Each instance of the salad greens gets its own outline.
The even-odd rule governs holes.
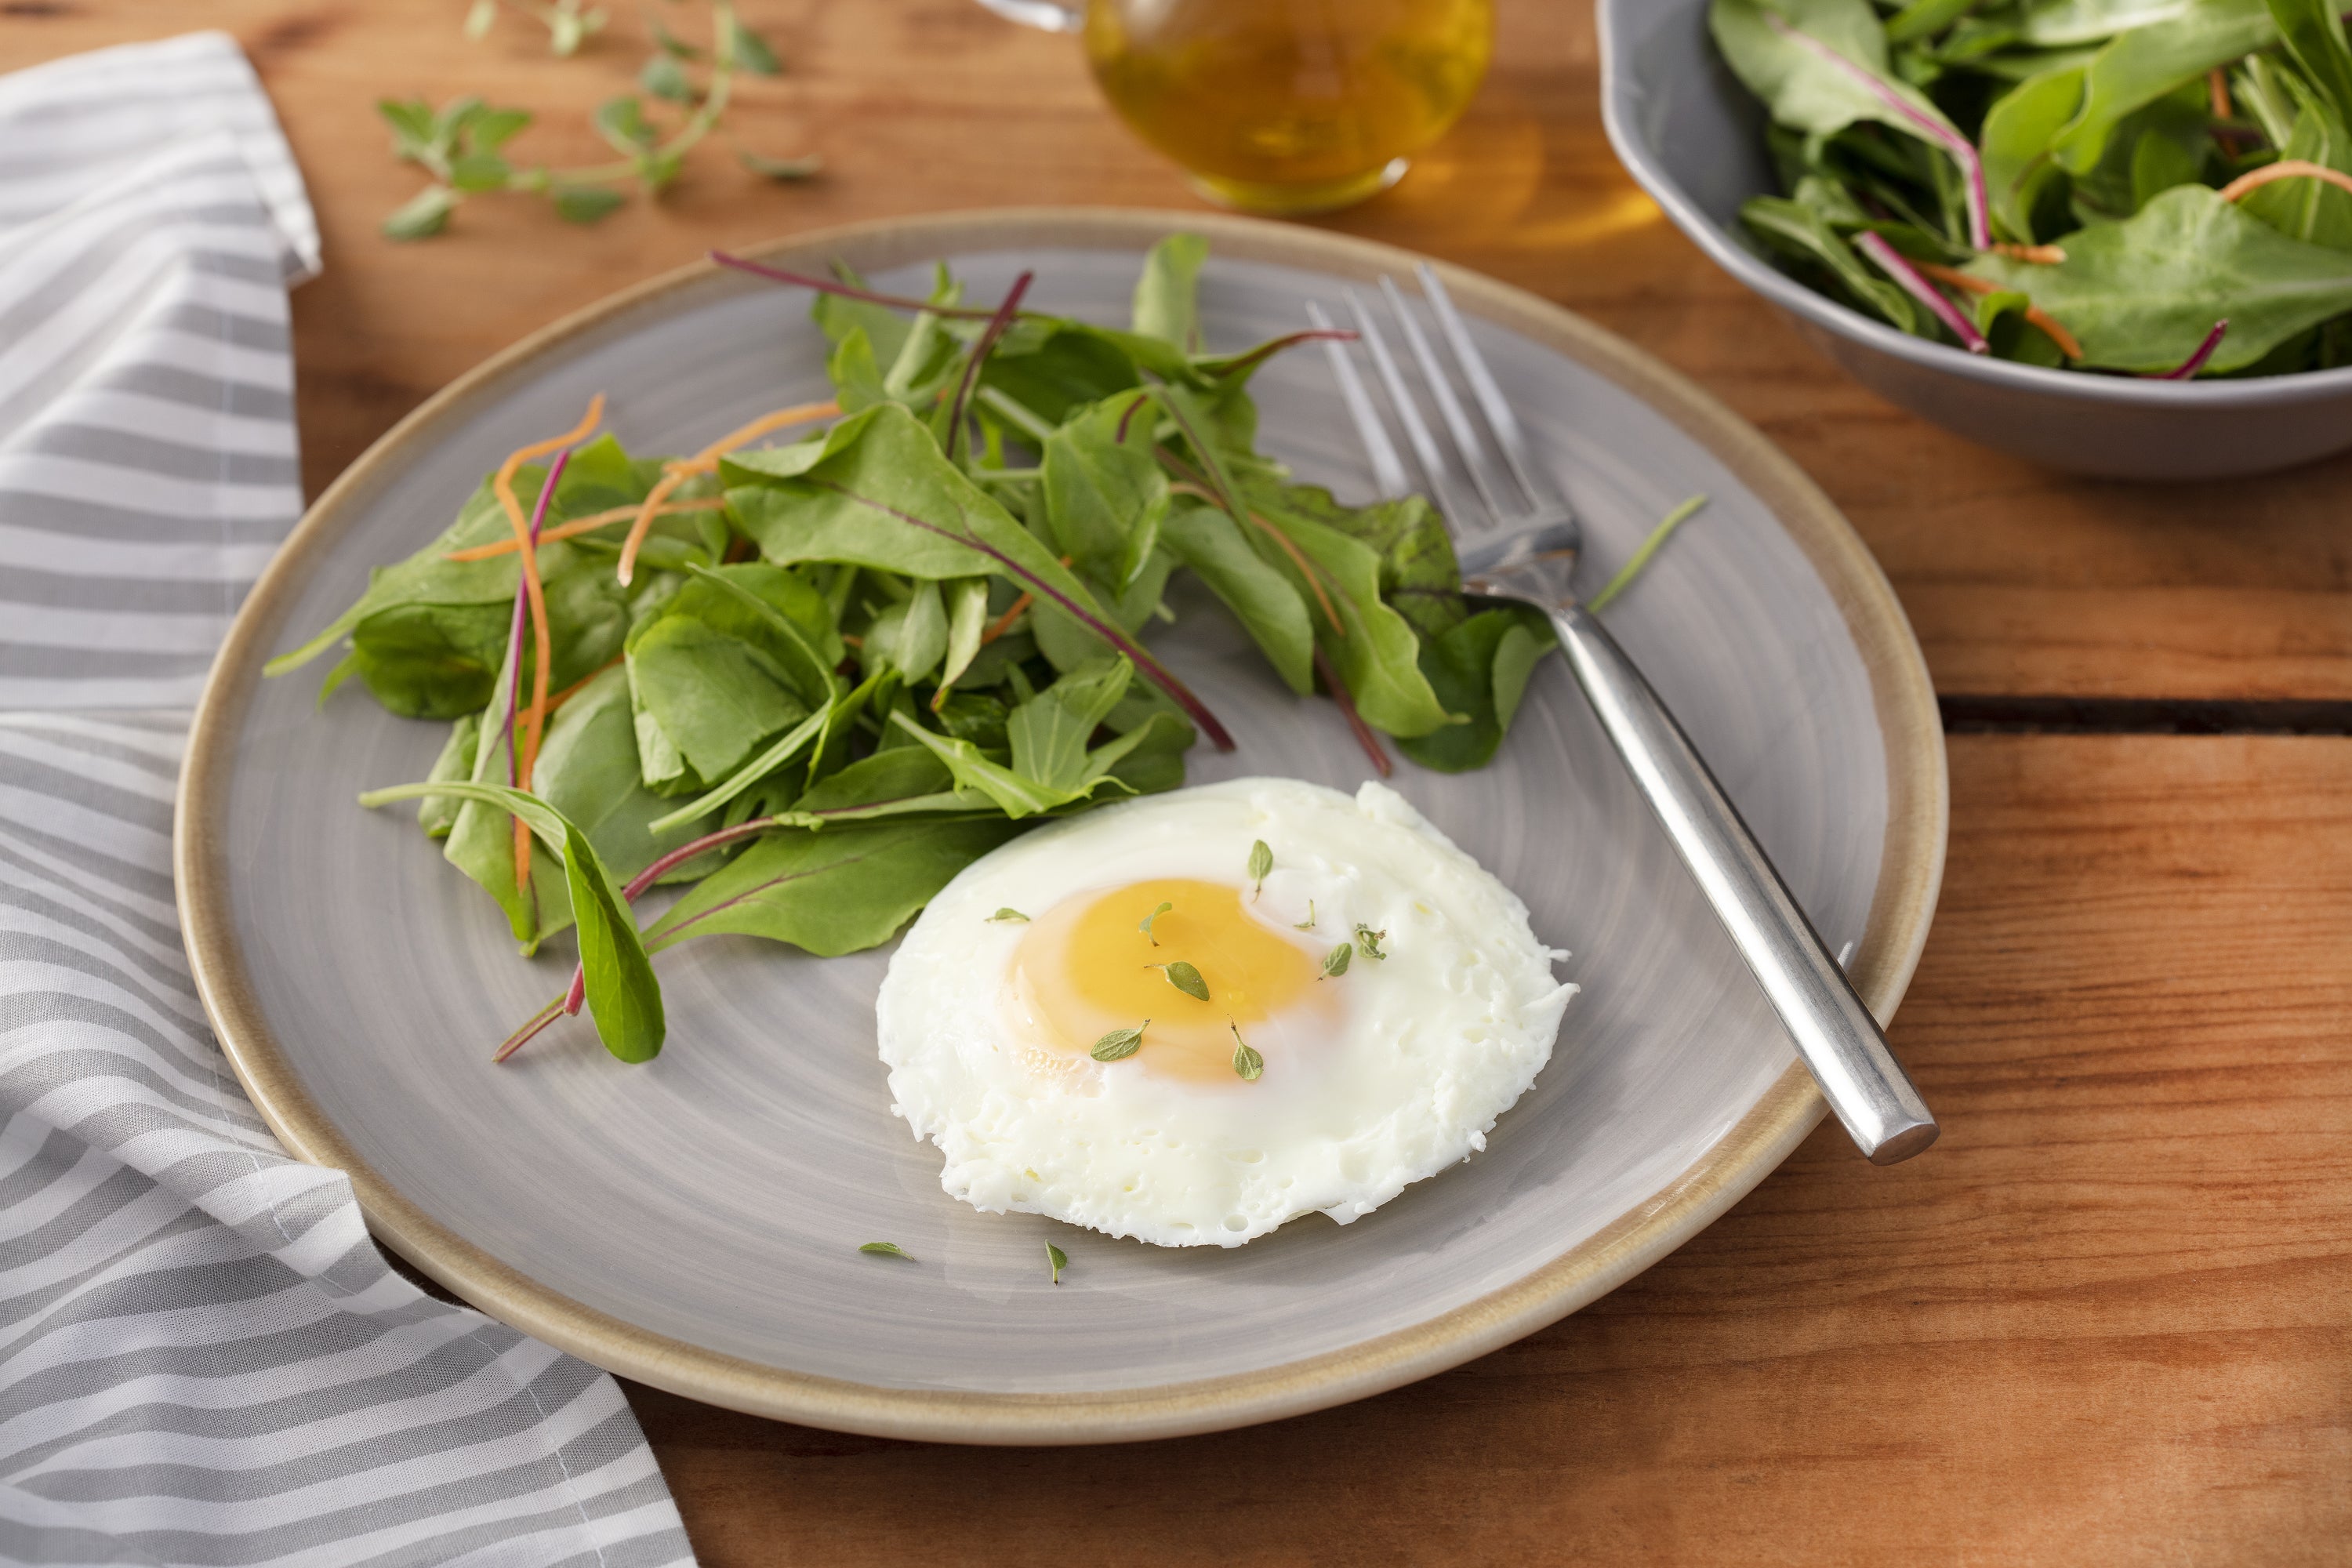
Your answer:
[[[1785,269],[1824,294],[1906,332],[2023,363],[2181,379],[2197,374],[2273,374],[2352,363],[2352,56],[2336,6],[2311,0],[1711,0],[1710,27],[1727,63],[1770,111],[1767,142],[1785,195],[1754,197],[1742,207],[1744,225]]]
[[[836,399],[770,416],[685,458],[646,458],[583,426],[510,457],[425,549],[382,569],[341,616],[268,668],[277,675],[340,647],[320,700],[355,680],[394,713],[450,726],[428,778],[366,795],[363,805],[415,801],[420,827],[499,906],[525,954],[574,925],[581,954],[572,987],[509,1037],[500,1057],[583,1005],[615,1057],[641,1062],[660,1050],[666,1025],[651,955],[696,936],[733,931],[833,955],[885,942],[961,869],[1037,820],[1179,785],[1194,741],[1234,744],[1212,710],[1147,646],[1174,572],[1189,569],[1241,624],[1293,692],[1331,697],[1384,773],[1389,742],[1433,769],[1474,769],[1493,758],[1551,631],[1536,610],[1466,604],[1443,521],[1420,499],[1346,507],[1257,451],[1251,373],[1305,332],[1233,355],[1204,349],[1194,293],[1206,247],[1179,234],[1150,253],[1126,331],[1018,310],[1026,277],[998,307],[972,306],[943,267],[925,300],[880,296],[853,276],[809,279],[719,258],[812,289]],[[663,883],[685,888],[642,931],[630,904]],[[1199,995],[1199,975],[1172,963],[1170,984]],[[799,426],[803,439],[758,447],[757,436]],[[1250,872],[1262,879],[1272,856],[1256,845]]]

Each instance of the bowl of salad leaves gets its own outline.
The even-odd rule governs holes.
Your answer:
[[[2352,447],[2352,56],[2335,7],[2312,0],[1601,0],[1604,119],[1613,145],[1636,179],[1709,258],[1788,313],[1809,342],[1878,394],[1973,440],[2074,472],[2135,479],[2221,478],[2279,468]]]

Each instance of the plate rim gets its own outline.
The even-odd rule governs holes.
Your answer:
[[[173,813],[175,896],[194,983],[220,1044],[264,1121],[296,1159],[347,1172],[371,1232],[429,1278],[485,1312],[611,1372],[688,1397],[767,1417],[878,1436],[1004,1446],[1134,1441],[1219,1430],[1307,1413],[1380,1393],[1459,1364],[1555,1321],[1632,1279],[1704,1228],[1778,1167],[1827,1109],[1801,1062],[1793,1062],[1727,1132],[1671,1182],[1578,1245],[1492,1293],[1410,1327],[1272,1368],[1154,1386],[1085,1393],[1013,1394],[875,1385],[774,1367],[656,1333],[550,1289],[440,1225],[367,1164],[309,1096],[262,1013],[234,931],[224,833],[238,731],[273,635],[348,516],[381,488],[412,447],[490,401],[541,361],[638,326],[636,314],[705,292],[758,285],[704,258],[609,295],[522,338],[434,394],[371,446],[310,507],[247,595],[209,673],[192,721]],[[784,266],[848,257],[868,271],[944,255],[1052,247],[1138,251],[1174,229],[1204,234],[1215,257],[1283,264],[1365,281],[1430,260],[1465,310],[1573,358],[1659,413],[1734,472],[1797,542],[1832,597],[1865,665],[1886,752],[1888,813],[1879,879],[1849,973],[1880,1019],[1891,1017],[1916,968],[1940,889],[1949,817],[1942,729],[1922,651],[1881,568],[1826,493],[1754,427],[1663,362],[1559,305],[1474,271],[1375,240],[1229,215],[1135,208],[1013,208],[879,219],[819,229],[739,251]]]

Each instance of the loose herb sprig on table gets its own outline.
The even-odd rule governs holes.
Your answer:
[[[499,193],[543,195],[567,222],[593,223],[625,204],[629,184],[655,196],[677,179],[688,152],[723,124],[738,71],[773,76],[782,69],[774,50],[740,18],[730,0],[709,0],[709,44],[691,45],[654,21],[655,48],[636,78],[644,92],[677,109],[675,123],[665,129],[648,116],[644,100],[635,95],[617,96],[598,106],[591,123],[618,156],[604,163],[563,168],[520,165],[508,156],[507,144],[533,121],[528,110],[490,108],[478,98],[459,97],[436,110],[425,100],[381,100],[377,110],[393,131],[394,156],[425,169],[433,181],[385,220],[382,231],[394,240],[419,240],[443,232],[454,210],[468,196]],[[557,55],[570,55],[604,25],[604,12],[559,0],[556,4],[517,6],[548,26]],[[738,161],[753,173],[772,180],[805,180],[821,168],[815,157],[774,158],[739,149]],[[497,22],[498,0],[481,0],[467,16],[467,32],[479,38]]]
[[[320,700],[354,679],[394,713],[450,726],[426,779],[368,794],[363,805],[415,800],[422,829],[496,901],[525,952],[576,924],[582,953],[570,985],[499,1046],[501,1060],[556,1019],[587,1009],[614,1055],[639,1062],[659,1051],[667,1028],[652,955],[698,935],[749,933],[830,956],[885,942],[965,865],[1040,820],[1179,784],[1195,735],[1234,744],[1207,703],[1144,645],[1174,572],[1187,568],[1237,618],[1294,693],[1333,699],[1385,773],[1390,742],[1426,767],[1458,772],[1493,758],[1550,631],[1539,613],[1465,600],[1443,521],[1418,498],[1347,508],[1256,451],[1250,373],[1305,333],[1226,355],[1202,349],[1194,296],[1205,243],[1176,235],[1148,256],[1127,331],[1017,310],[1025,277],[997,307],[972,306],[943,268],[924,300],[877,295],[852,276],[803,279],[829,342],[833,400],[776,410],[680,458],[634,457],[597,427],[602,400],[575,429],[512,454],[425,549],[376,572],[362,598],[307,643],[269,664],[274,676],[341,647]],[[664,884],[685,891],[641,931],[631,904]],[[1170,984],[1200,999],[1210,988],[1191,963],[1168,964]],[[1133,1054],[1141,1027],[1098,1042],[1097,1060]],[[1258,843],[1246,872],[1262,882],[1274,857]],[[1376,959],[1378,933],[1357,930],[1356,952]],[[792,446],[751,444],[814,428]]]
[[[576,53],[583,44],[603,29],[609,18],[604,7],[586,5],[577,0],[503,0],[504,6],[536,21],[548,31],[551,51],[560,58]],[[478,40],[487,37],[497,24],[502,6],[502,0],[475,0],[467,14],[463,28],[467,37]]]
[[[1741,210],[1746,226],[1801,280],[1904,331],[2024,363],[2180,379],[2200,374],[2271,374],[2352,363],[2352,64],[2337,7],[2322,0],[1712,0],[1711,28],[1728,63],[1771,111],[1768,142],[1785,195],[1751,199]]]

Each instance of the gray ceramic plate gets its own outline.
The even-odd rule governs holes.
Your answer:
[[[775,405],[822,395],[821,345],[799,293],[697,266],[562,322],[466,377],[402,424],[327,492],[263,580],[226,645],[198,718],[180,805],[182,910],[206,1005],[257,1104],[299,1154],[349,1169],[378,1235],[485,1310],[622,1373],[719,1404],[844,1430],[980,1442],[1093,1442],[1207,1430],[1331,1405],[1455,1364],[1570,1312],[1664,1255],[1764,1177],[1821,1115],[1819,1098],[1560,669],[1542,670],[1500,763],[1462,778],[1401,771],[1402,792],[1521,893],[1581,984],[1549,1069],[1478,1155],[1345,1229],[1312,1215],[1244,1249],[1170,1251],[962,1206],[940,1192],[936,1154],[890,1115],[871,1018],[887,950],[826,962],[730,937],[666,956],[670,1045],[653,1065],[621,1067],[576,1026],[493,1068],[489,1047],[559,986],[568,958],[518,959],[491,908],[396,811],[360,812],[360,789],[423,776],[442,729],[390,718],[354,690],[313,711],[316,674],[263,682],[258,663],[331,617],[380,563],[428,540],[504,451],[571,423],[593,390],[612,393],[611,426],[640,451],[682,450]],[[1470,274],[1446,276],[1587,522],[1594,571],[1612,570],[1672,502],[1701,489],[1715,500],[1611,616],[1718,773],[1882,1016],[1899,999],[1925,936],[1941,869],[1947,805],[1940,735],[1920,654],[1882,576],[1826,500],[1754,432],[1654,362],[1559,310]],[[803,268],[838,256],[903,288],[942,255],[987,299],[1033,266],[1039,306],[1120,321],[1141,250],[1175,226],[1210,234],[1202,306],[1210,342],[1236,346],[1300,324],[1304,302],[1414,258],[1311,231],[1195,215],[1014,212],[841,230],[762,253]],[[1193,752],[1194,779],[1278,773],[1352,787],[1366,767],[1332,708],[1290,699],[1214,605],[1189,598],[1155,645],[1240,737],[1238,753]],[[1311,352],[1278,360],[1258,381],[1266,447],[1343,491],[1365,489],[1323,363]],[[913,1266],[856,1252],[878,1237],[916,1254]],[[1062,1285],[1047,1283],[1045,1240],[1070,1254]]]

